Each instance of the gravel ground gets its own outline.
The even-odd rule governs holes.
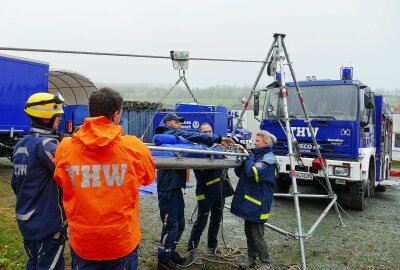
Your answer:
[[[311,237],[304,242],[305,250],[308,269],[400,269],[400,237],[399,226],[400,188],[388,188],[386,192],[376,192],[374,198],[370,198],[368,210],[363,212],[349,210],[345,210],[349,216],[342,212],[343,220],[347,228],[337,228],[338,219],[334,210],[330,211]],[[156,269],[157,259],[156,252],[161,228],[156,195],[141,196],[141,212],[142,240],[140,246],[140,256],[139,269]],[[273,261],[274,269],[288,269],[293,265],[301,265],[298,240],[285,237],[269,229],[266,229],[265,238],[269,244],[271,257]],[[291,232],[295,232],[296,224],[293,199],[274,199],[269,223]],[[231,247],[246,247],[243,220],[231,215],[227,209],[224,213],[223,229],[225,242]],[[300,203],[303,226],[306,232],[311,227],[327,205],[328,200],[304,199]],[[194,193],[194,188],[187,188],[185,196],[186,209],[185,210],[187,220],[196,205]],[[185,269],[235,269],[234,265],[205,261],[204,266],[190,266]],[[0,181],[9,181],[11,173],[11,167],[6,160],[0,158]],[[184,254],[192,225],[187,222],[185,231],[177,248],[180,253]],[[300,187],[301,193],[312,193],[321,194],[321,190],[310,187]],[[200,244],[200,250],[206,250],[206,230]],[[191,174],[189,185],[195,186],[195,178]],[[237,177],[231,175],[233,186],[237,184]],[[220,244],[222,244],[222,237],[220,232]],[[231,197],[226,201],[230,205]],[[214,257],[206,257],[210,259],[217,259]],[[6,243],[0,243],[1,247]]]
[[[386,192],[376,192],[374,198],[369,198],[367,211],[362,212],[345,209],[346,213],[341,212],[346,228],[338,228],[339,221],[334,208],[330,211],[311,237],[304,242],[308,270],[310,269],[400,269],[400,235],[399,226],[400,188],[388,188]],[[141,244],[141,269],[155,269],[156,261],[156,248],[161,226],[158,214],[156,195],[141,197],[141,221],[143,233],[143,238]],[[294,265],[301,266],[301,261],[298,240],[286,237],[269,229],[266,229],[265,238],[269,245],[274,269],[288,269]],[[275,199],[272,206],[270,223],[291,232],[297,228],[293,199]],[[223,226],[225,243],[231,247],[246,247],[243,220],[232,215],[225,209]],[[307,232],[324,210],[329,201],[320,199],[302,199],[300,203],[303,228]],[[185,195],[185,213],[187,221],[196,204],[194,193],[194,188],[188,188]],[[235,269],[232,265],[207,262],[203,267],[191,266],[185,269]],[[192,225],[187,222],[185,230],[177,249],[181,253],[185,253],[188,240]],[[301,192],[307,194],[311,193],[320,194],[324,191],[314,187],[300,187]],[[207,246],[205,229],[199,248],[204,252]],[[188,185],[195,185],[195,179],[192,173]],[[238,180],[236,176],[230,175],[234,187]],[[230,204],[231,198],[226,202]]]

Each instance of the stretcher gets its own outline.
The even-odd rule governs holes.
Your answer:
[[[147,144],[152,154],[155,165],[157,169],[209,169],[232,168],[239,167],[244,159],[249,155],[246,150],[242,149],[243,152],[229,151],[206,149],[195,149],[179,147],[168,147],[151,145]]]

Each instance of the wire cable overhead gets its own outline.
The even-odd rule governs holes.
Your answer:
[[[146,55],[138,54],[116,53],[102,52],[84,51],[66,50],[42,49],[27,48],[5,47],[0,47],[0,51],[14,51],[27,52],[48,53],[67,54],[90,55],[105,56],[126,57],[147,58],[162,59],[166,59],[170,60],[172,57],[168,56]],[[250,63],[265,63],[265,61],[259,60],[253,60],[233,59],[211,58],[200,58],[190,58],[190,60],[207,61],[229,62]]]

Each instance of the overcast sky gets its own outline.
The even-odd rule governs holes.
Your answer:
[[[188,50],[191,57],[264,60],[276,32],[287,34],[285,41],[298,79],[302,80],[309,75],[314,75],[318,78],[338,79],[339,67],[351,64],[354,68],[354,77],[374,88],[399,89],[400,39],[400,0],[337,0],[333,1],[313,0],[300,1],[280,0],[275,1],[261,0],[249,1],[229,0],[178,1],[174,0],[140,1],[96,1],[78,0],[62,1],[19,0],[15,1],[2,1],[0,21],[0,47],[18,47],[109,52],[168,56],[170,50]],[[64,69],[82,73],[95,82],[108,83],[148,83],[172,85],[179,75],[173,68],[170,60],[97,56],[61,55],[41,53],[0,52],[49,62],[52,69]],[[261,67],[261,63],[229,63],[197,61],[189,62],[188,81],[193,88],[216,85],[252,86]],[[272,80],[264,75],[259,85],[266,85]]]

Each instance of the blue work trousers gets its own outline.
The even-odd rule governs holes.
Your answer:
[[[198,247],[200,240],[202,234],[207,224],[209,215],[211,211],[211,213],[209,226],[208,231],[208,238],[207,242],[208,248],[213,249],[217,247],[218,243],[218,236],[219,228],[222,218],[222,208],[224,204],[224,200],[216,200],[212,203],[204,202],[198,202],[198,207],[197,218],[193,226],[188,244],[188,251]]]
[[[100,261],[86,260],[80,257],[74,252],[72,248],[70,248],[72,260],[72,270],[138,270],[138,252],[137,248],[126,256],[116,259],[112,260]]]
[[[65,241],[65,236],[61,233],[56,233],[42,240],[38,241],[34,241],[24,240],[24,247],[26,252],[28,256],[28,261],[26,265],[26,270],[43,270],[45,269],[64,270],[64,265],[65,265],[63,253],[64,253]]]
[[[163,224],[162,229],[161,236],[158,248],[158,259],[163,262],[168,262],[171,258],[172,253],[175,251],[176,246],[180,239],[185,227],[184,209],[185,205],[181,188],[177,188],[166,191],[158,191],[158,200],[160,212],[160,217]]]

